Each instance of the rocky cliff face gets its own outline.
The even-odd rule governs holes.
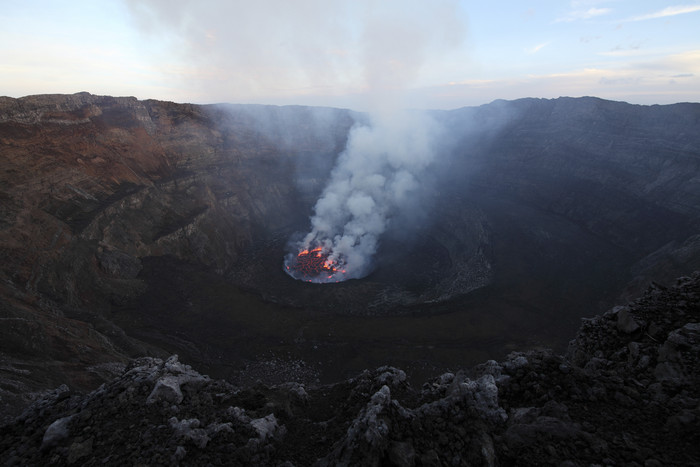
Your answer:
[[[286,109],[251,107],[211,108],[125,98],[102,97],[85,93],[69,96],[39,96],[0,100],[1,187],[0,240],[3,318],[2,337],[3,367],[11,383],[5,399],[63,381],[80,387],[93,385],[110,372],[108,363],[125,361],[126,356],[163,352],[126,336],[111,320],[108,311],[144,293],[149,285],[140,276],[143,258],[167,255],[221,273],[227,270],[256,239],[266,239],[297,218],[299,209],[307,210],[311,201],[304,199],[319,190],[318,174],[330,170],[334,155],[339,152],[352,120],[348,112],[322,109]],[[293,174],[297,164],[317,160],[302,189],[295,188]]]
[[[508,219],[516,224],[527,207],[532,208],[531,230],[542,229],[539,234],[523,232],[523,237],[546,242],[548,219],[561,219],[581,233],[588,233],[613,246],[637,264],[635,272],[674,254],[678,267],[691,264],[697,267],[697,246],[699,193],[697,189],[700,140],[694,136],[700,122],[700,107],[696,104],[644,107],[589,98],[562,98],[554,100],[527,99],[453,111],[444,117],[452,123],[453,133],[462,135],[461,146],[462,157],[455,158],[450,173],[467,175],[470,194],[478,198],[489,198],[500,204]],[[573,240],[561,232],[553,236],[552,246]],[[574,242],[581,248],[588,248],[591,243],[582,238]],[[660,253],[654,260],[639,261],[652,252]]]
[[[661,282],[700,268],[698,156],[700,152],[700,106],[696,104],[644,107],[589,98],[501,102],[432,115],[446,129],[438,164],[425,173],[421,207],[409,233],[391,230],[381,247],[374,273],[360,281],[321,286],[294,281],[280,270],[286,242],[294,232],[306,230],[311,209],[355,123],[366,124],[366,117],[349,111],[301,107],[201,106],[83,94],[0,99],[0,200],[0,394],[6,413],[62,383],[86,391],[120,374],[122,366],[138,355],[165,358],[175,352],[207,373],[236,382],[334,381],[386,363],[403,366],[411,379],[505,355],[510,350],[547,344],[562,349],[581,318],[604,310],[620,296],[631,297],[653,279]]]
[[[651,287],[641,299],[585,321],[565,355],[546,350],[513,353],[501,362],[490,360],[471,369],[443,374],[418,388],[410,385],[403,370],[385,366],[333,385],[313,386],[293,382],[272,386],[260,384],[245,388],[204,376],[172,356],[166,360],[142,357],[127,364],[120,376],[85,395],[62,386],[31,406],[15,421],[0,428],[0,453],[6,465],[180,464],[187,465],[546,465],[696,465],[700,460],[700,440],[697,427],[700,416],[700,274],[681,278],[673,288]]]

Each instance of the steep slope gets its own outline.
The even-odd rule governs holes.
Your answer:
[[[451,123],[452,133],[459,136],[458,147],[461,157],[454,157],[447,172],[458,175],[453,184],[463,184],[470,196],[501,202],[506,210],[509,202],[516,217],[527,207],[539,214],[560,219],[626,253],[635,261],[673,242],[677,247],[687,241],[686,248],[694,248],[696,253],[700,211],[698,184],[700,180],[700,138],[696,135],[700,124],[700,107],[696,104],[680,104],[665,106],[641,106],[590,98],[560,98],[555,100],[525,99],[509,102],[497,101],[487,106],[455,110],[444,117]],[[697,253],[685,259],[697,267]],[[539,222],[534,218],[530,223],[537,229]]]
[[[297,218],[298,210],[308,210],[309,199],[301,206],[298,200],[310,195],[296,189],[289,175],[299,163],[318,160],[306,181],[306,191],[318,191],[317,170],[328,171],[352,122],[347,112],[328,109],[239,107],[205,107],[84,94],[0,99],[1,189],[0,233],[2,318],[7,324],[0,330],[6,393],[3,402],[10,403],[12,397],[63,382],[79,387],[93,387],[106,374],[111,378],[108,362],[124,362],[127,355],[159,354],[160,350],[127,337],[110,319],[109,310],[147,291],[147,283],[139,277],[144,257],[167,255],[221,272],[230,267],[255,238],[265,238]]]

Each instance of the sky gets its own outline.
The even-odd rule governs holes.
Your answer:
[[[700,0],[659,1],[647,0],[489,0],[245,0],[0,0],[0,95],[18,97],[34,94],[88,92],[100,94],[203,104],[216,102],[320,105],[366,110],[388,100],[403,107],[444,109],[483,104],[500,99],[594,96],[638,104],[663,104],[700,101]]]

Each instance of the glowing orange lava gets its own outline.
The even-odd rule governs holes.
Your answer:
[[[312,249],[302,249],[297,255],[291,263],[286,265],[286,269],[294,276],[309,281],[317,281],[322,278],[323,281],[332,280],[335,274],[340,273],[345,273],[345,270],[340,268],[340,265],[335,261],[329,258],[330,252],[324,252],[322,247],[316,247]]]

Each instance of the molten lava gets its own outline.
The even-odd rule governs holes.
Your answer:
[[[314,282],[328,282],[333,281],[335,275],[344,275],[346,271],[342,267],[338,261],[329,258],[331,252],[325,251],[320,246],[312,249],[303,249],[290,261],[286,265],[287,272],[294,277],[303,280]],[[336,280],[343,280],[339,276]]]

